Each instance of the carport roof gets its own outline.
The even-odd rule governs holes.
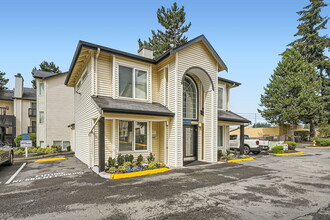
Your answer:
[[[230,111],[228,111],[218,110],[218,121],[236,122],[241,123],[250,123],[252,122],[247,119],[237,114]]]
[[[146,115],[157,116],[173,117],[174,113],[169,110],[164,106],[158,103],[147,103],[131,101],[122,100],[114,99],[110,97],[98,96],[92,96],[92,98],[99,108],[105,112],[111,113],[132,114]]]

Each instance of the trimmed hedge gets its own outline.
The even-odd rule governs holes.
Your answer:
[[[295,149],[297,145],[297,143],[292,141],[287,141],[284,143],[288,144],[288,150],[295,150]]]
[[[316,145],[321,146],[330,146],[330,138],[315,138],[312,140],[315,140],[316,144]]]
[[[272,148],[271,151],[272,153],[276,153],[276,154],[280,153],[284,153],[284,147],[282,146],[276,146]]]

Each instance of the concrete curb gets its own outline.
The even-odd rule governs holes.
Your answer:
[[[62,160],[67,160],[67,158],[63,157],[56,157],[54,158],[49,158],[41,159],[34,161],[34,163],[47,162],[57,161]]]
[[[51,154],[41,155],[33,157],[23,158],[14,158],[14,161],[25,161],[37,159],[51,157],[63,155],[74,155],[74,152],[60,152],[62,153]]]
[[[121,179],[137,177],[142,176],[156,174],[170,171],[170,169],[166,167],[162,168],[160,168],[148,170],[134,172],[126,173],[111,174],[104,172],[99,173],[99,176],[106,179]]]

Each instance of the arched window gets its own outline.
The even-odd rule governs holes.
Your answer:
[[[184,80],[183,89],[183,118],[188,119],[197,119],[197,88],[194,82],[190,77],[186,76]]]

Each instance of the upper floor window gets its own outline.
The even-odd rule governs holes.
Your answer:
[[[147,99],[147,72],[133,68],[123,66],[119,66],[119,96],[124,97],[140,99]]]
[[[218,87],[218,107],[219,109],[223,109],[224,107],[224,103],[223,105],[224,100],[223,99],[224,93],[224,89],[222,87]]]
[[[42,82],[40,83],[39,84],[39,95],[43,95],[44,93],[44,83]]]
[[[38,108],[37,107],[37,103],[33,102],[31,104],[31,108],[34,109]]]
[[[187,119],[197,119],[197,88],[194,82],[190,77],[186,77],[184,81],[183,88],[183,117]]]
[[[39,114],[39,123],[42,124],[44,123],[44,111],[40,111]]]

